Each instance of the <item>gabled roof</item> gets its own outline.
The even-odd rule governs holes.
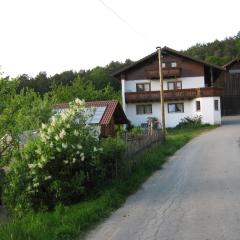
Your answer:
[[[101,119],[99,124],[102,125],[108,125],[114,116],[115,116],[115,123],[118,124],[126,124],[129,122],[120,104],[117,100],[106,100],[104,101],[95,101],[87,102],[85,103],[86,107],[106,107],[106,109]],[[59,103],[54,106],[54,109],[65,109],[69,107],[69,103]]]
[[[224,70],[224,68],[220,66],[206,62],[206,61],[199,60],[195,58],[189,56],[180,52],[165,46],[165,47],[162,48],[162,52],[168,52],[174,55],[180,56],[181,57],[186,58],[192,61],[203,64],[204,65],[215,68],[220,70]],[[120,74],[123,73],[136,66],[151,58],[155,56],[157,56],[157,51],[154,52],[137,61],[133,63],[128,66],[127,66],[112,74],[112,76],[116,77]]]

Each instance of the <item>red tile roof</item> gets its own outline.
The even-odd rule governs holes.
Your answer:
[[[117,100],[106,100],[102,101],[96,101],[86,102],[86,107],[105,107],[106,105],[106,109],[101,119],[100,124],[101,125],[108,125],[113,117],[116,116],[115,121],[116,124],[124,124],[128,123],[128,120],[120,104]],[[59,103],[54,106],[54,109],[61,109],[68,108],[70,104],[66,103]]]

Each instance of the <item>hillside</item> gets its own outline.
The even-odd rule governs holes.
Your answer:
[[[190,56],[194,57],[198,59],[207,61],[208,62],[220,65],[223,65],[235,58],[240,56],[240,30],[237,35],[232,37],[225,38],[225,39],[221,41],[217,40],[204,44],[198,43],[195,45],[182,52]]]

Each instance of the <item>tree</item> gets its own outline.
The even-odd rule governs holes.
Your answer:
[[[194,57],[198,59],[207,61],[214,64],[223,65],[235,58],[240,56],[240,31],[236,36],[227,38],[221,41],[217,40],[214,41],[206,44],[197,44],[184,51],[187,55]]]

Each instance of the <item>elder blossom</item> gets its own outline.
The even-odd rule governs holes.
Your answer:
[[[62,147],[65,149],[66,149],[68,145],[66,144],[68,143],[62,143]]]
[[[77,105],[82,105],[86,102],[83,100],[81,100],[77,98],[76,97],[75,102]]]
[[[66,131],[63,129],[62,129],[59,135],[59,136],[62,140],[66,134]]]
[[[56,135],[55,138],[56,141],[59,141],[60,139],[58,135]]]
[[[41,149],[39,148],[36,150],[35,151],[36,153],[40,155],[41,153]]]
[[[50,176],[47,176],[43,179],[48,180],[52,178],[53,177],[49,175]]]
[[[75,129],[73,134],[76,136],[80,135],[79,134],[79,132]]]
[[[43,156],[41,156],[41,160],[42,162],[46,162],[48,160]]]
[[[31,169],[35,167],[35,164],[28,164],[28,167]]]
[[[77,145],[77,149],[80,149],[78,150],[82,149],[82,145],[78,144]]]
[[[34,182],[33,187],[38,187],[39,185],[39,183],[35,183]]]
[[[82,161],[86,160],[85,159],[84,153],[82,153],[80,154],[81,160]]]
[[[37,164],[39,168],[43,168],[43,164],[39,163]]]
[[[61,152],[61,149],[58,147],[55,149],[59,152]]]

